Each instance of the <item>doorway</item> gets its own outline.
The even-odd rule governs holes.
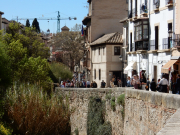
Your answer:
[[[117,85],[117,80],[118,78],[122,80],[122,74],[121,76],[122,72],[120,71],[113,71],[113,77],[115,74],[116,79],[114,83],[114,85]]]

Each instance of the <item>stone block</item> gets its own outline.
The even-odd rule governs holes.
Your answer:
[[[174,102],[175,104],[174,99],[174,95],[170,94],[167,94],[165,98],[166,102],[166,108],[174,108]]]
[[[180,107],[180,96],[178,95],[173,95],[174,97],[174,104],[173,108],[175,109],[179,109]]]

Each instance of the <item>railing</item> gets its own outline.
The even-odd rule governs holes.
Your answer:
[[[166,0],[166,5],[171,4],[173,4],[173,0]]]
[[[130,52],[131,52],[135,51],[135,47],[134,43],[131,43],[130,46]]]
[[[132,18],[132,10],[129,10],[128,13],[128,18]]]
[[[137,15],[137,8],[134,8],[132,11],[132,17],[136,17]]]
[[[147,5],[145,4],[141,4],[140,7],[140,14],[145,13],[147,13],[148,12],[147,7]]]
[[[162,41],[162,49],[170,49],[170,42],[169,38],[163,38]]]
[[[154,0],[153,6],[153,10],[159,9],[160,5],[160,0]]]
[[[148,50],[148,42],[144,41],[140,41],[142,42],[136,42],[135,45],[135,51],[140,50]]]
[[[150,50],[156,50],[155,44],[155,40],[151,40],[150,43]]]

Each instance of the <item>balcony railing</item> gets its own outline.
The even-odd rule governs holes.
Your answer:
[[[132,43],[130,45],[130,52],[131,52],[135,51],[135,45],[136,44]]]
[[[148,12],[147,7],[147,5],[145,4],[141,4],[140,7],[140,14],[145,13],[147,13]]]
[[[148,50],[148,41],[139,41],[141,42],[136,42],[135,45],[135,51],[140,50]]]
[[[134,8],[132,11],[132,17],[136,17],[137,15],[137,8]]]
[[[171,4],[173,4],[173,0],[166,0],[166,5]]]
[[[155,44],[155,40],[151,40],[150,43],[150,50],[156,50]]]
[[[128,18],[132,18],[132,10],[129,10],[128,13]]]
[[[153,10],[155,10],[159,9],[160,5],[160,0],[154,0],[153,6]]]
[[[170,49],[170,42],[169,38],[163,38],[162,41],[162,49]]]

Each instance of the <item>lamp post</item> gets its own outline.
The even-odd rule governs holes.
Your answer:
[[[123,87],[125,87],[124,74],[124,63],[123,58],[120,54],[119,59],[119,61],[123,62],[122,63],[122,75],[121,73],[122,77],[122,83],[123,81],[122,86]]]

